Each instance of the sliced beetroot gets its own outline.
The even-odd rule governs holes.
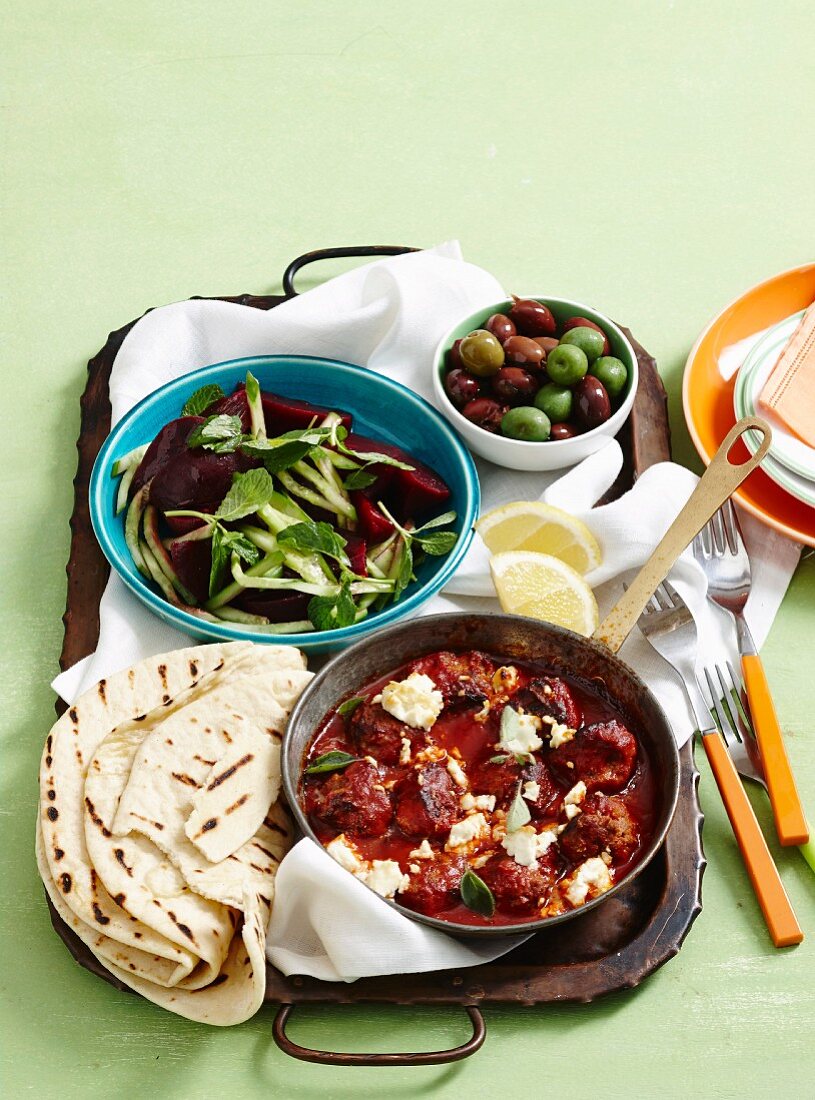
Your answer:
[[[350,449],[364,453],[379,452],[413,467],[411,471],[380,465],[371,466],[371,471],[379,475],[377,482],[362,492],[371,500],[383,500],[400,522],[418,519],[433,511],[437,511],[450,498],[450,490],[442,479],[431,469],[407,452],[397,446],[352,433],[345,442]]]
[[[276,623],[292,622],[306,619],[310,596],[297,592],[253,590],[247,588],[233,602],[233,606],[248,613],[263,616]]]
[[[190,540],[179,538],[170,540],[167,546],[173,566],[181,582],[196,598],[199,602],[204,602],[208,597],[209,580],[211,565],[211,539]]]
[[[163,512],[179,509],[192,509],[204,512],[214,512],[230,488],[234,474],[259,465],[259,461],[237,452],[221,454],[199,448],[185,450],[173,458],[155,475],[150,488],[150,498],[152,503]]]
[[[366,554],[367,556],[367,544],[365,539],[355,534],[344,534],[346,541],[346,545],[345,549],[349,559],[351,568],[354,573],[360,576],[368,576]]]
[[[352,422],[352,416],[338,409],[334,410],[306,402],[280,396],[267,391],[262,391],[261,396],[268,437],[274,437],[289,431],[305,429],[315,423],[319,423],[332,411],[337,412],[342,419],[342,424],[350,430]]]
[[[187,451],[186,440],[194,427],[204,422],[204,418],[197,416],[185,416],[171,421],[165,425],[150,444],[134,476],[131,486],[131,496],[153,477],[164,469],[171,460]]]
[[[248,433],[251,426],[251,416],[244,385],[240,383],[235,392],[216,401],[205,410],[205,416],[221,415],[236,416],[240,418],[243,432]]]
[[[174,535],[182,536],[201,526],[201,522],[198,518],[189,516],[166,516],[164,518],[167,525]],[[204,509],[197,509],[203,512]]]
[[[357,511],[360,531],[369,544],[379,543],[390,536],[394,530],[393,526],[376,505],[360,492],[356,491],[351,493],[352,501]]]

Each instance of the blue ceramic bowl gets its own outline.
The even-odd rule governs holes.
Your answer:
[[[313,652],[339,649],[413,613],[443,586],[459,565],[471,541],[480,499],[478,478],[471,455],[441,415],[414,392],[380,374],[352,364],[327,359],[298,356],[261,356],[228,361],[192,372],[160,388],[138,403],[113,429],[99,452],[90,480],[90,514],[95,534],[108,561],[130,590],[161,618],[194,637],[216,640],[246,640],[270,644],[291,644]],[[459,536],[453,550],[445,557],[426,557],[417,571],[417,580],[406,590],[399,602],[349,627],[329,631],[297,634],[261,633],[236,624],[208,622],[169,604],[154,586],[145,580],[135,567],[124,539],[124,514],[115,516],[115,497],[119,480],[110,476],[114,461],[134,448],[151,441],[168,421],[179,416],[185,401],[204,384],[217,383],[228,394],[245,378],[248,369],[257,377],[263,389],[353,414],[354,431],[401,447],[432,468],[444,479],[452,492],[448,507],[458,514],[454,526]]]

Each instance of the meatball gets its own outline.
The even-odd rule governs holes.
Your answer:
[[[531,680],[526,688],[517,693],[515,700],[526,712],[542,717],[552,717],[559,723],[565,723],[569,728],[577,729],[582,721],[582,713],[568,685],[561,679],[554,677],[541,677]]]
[[[547,902],[557,876],[557,854],[551,849],[531,868],[521,866],[509,857],[491,859],[478,873],[492,891],[498,909],[508,909],[520,914],[532,912]]]
[[[432,679],[441,693],[446,707],[481,707],[492,691],[492,678],[496,670],[494,662],[486,655],[475,650],[461,655],[450,651],[440,651],[418,659],[411,664],[408,672],[425,674]]]
[[[349,733],[361,755],[369,755],[381,763],[390,766],[398,765],[401,751],[403,737],[415,737],[417,733],[384,710],[381,704],[367,700],[354,710],[348,721]]]
[[[523,769],[524,796],[526,783],[531,782],[538,783],[538,796],[534,799],[524,798],[534,818],[543,818],[552,815],[552,810],[561,797],[561,793],[545,763],[537,761]]]
[[[475,794],[495,795],[497,807],[506,809],[515,796],[519,781],[522,777],[522,769],[513,756],[509,756],[505,759],[494,763],[488,759],[468,770],[471,791]]]
[[[332,774],[323,784],[309,784],[306,797],[308,813],[313,813],[338,831],[361,836],[376,836],[385,832],[393,816],[393,808],[388,794],[381,782],[378,770],[368,762],[360,761],[349,765],[344,771]]]
[[[459,791],[443,764],[431,763],[419,771],[412,771],[399,786],[397,795],[396,822],[404,834],[411,837],[439,836],[447,833],[460,816]]]
[[[639,831],[636,821],[623,801],[618,798],[595,794],[586,799],[582,812],[569,824],[560,837],[561,850],[566,857],[576,863],[580,863],[589,858],[599,855],[608,850],[616,863],[624,863],[632,856],[639,842]]]
[[[399,894],[399,901],[406,906],[426,915],[433,915],[451,907],[460,901],[460,883],[467,866],[465,860],[461,856],[437,854],[433,860],[423,860],[417,873],[411,874],[409,888]]]
[[[637,752],[636,740],[631,732],[619,722],[613,721],[591,725],[579,730],[573,740],[553,752],[549,758],[550,766],[564,779],[572,783],[582,779],[588,790],[618,791],[627,785],[633,774],[636,766]]]

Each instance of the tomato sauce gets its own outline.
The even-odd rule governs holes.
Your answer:
[[[652,838],[659,806],[654,768],[640,739],[620,710],[577,678],[557,676],[543,665],[472,652],[441,653],[418,659],[365,686],[343,715],[335,708],[325,716],[305,754],[300,798],[315,835],[326,847],[339,836],[357,857],[363,882],[373,861],[396,861],[404,877],[392,898],[402,906],[451,922],[472,925],[515,925],[568,911],[607,890],[635,865]],[[444,698],[443,709],[427,731],[412,727],[382,708],[380,696],[386,684],[407,678],[412,672],[429,676]],[[506,706],[536,722],[540,746],[519,758],[500,747],[502,714]],[[518,802],[531,813],[525,829],[557,835],[537,858],[513,856],[504,842],[517,826],[507,815]],[[463,903],[462,876],[473,871],[492,897],[493,912]],[[452,845],[451,827],[480,811],[488,825],[482,836],[463,846]],[[307,769],[328,752],[347,754],[353,761],[329,773],[307,774]],[[588,860],[604,882],[590,884],[582,899],[573,884]],[[422,842],[432,850],[431,860],[416,855]],[[563,803],[570,791],[578,791],[572,808]],[[482,799],[480,807],[469,805],[468,795]],[[483,808],[483,799],[495,798],[492,809]]]

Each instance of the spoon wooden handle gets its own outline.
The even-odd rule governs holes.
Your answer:
[[[763,459],[771,444],[771,430],[767,422],[757,417],[746,417],[736,423],[727,435],[701,478],[695,490],[649,558],[621,598],[597,629],[593,638],[602,642],[614,653],[618,650],[633,628],[646,604],[680,555],[713,515]],[[755,453],[742,463],[732,463],[728,456],[735,443],[749,430],[761,432],[762,441]]]

